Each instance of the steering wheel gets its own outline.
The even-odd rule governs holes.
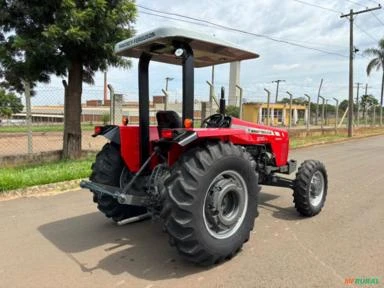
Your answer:
[[[202,128],[217,128],[224,127],[222,126],[226,123],[225,116],[221,114],[214,114],[204,119],[201,125]]]

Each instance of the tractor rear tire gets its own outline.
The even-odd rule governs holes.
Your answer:
[[[322,209],[324,205],[326,198],[328,186],[328,179],[326,170],[324,164],[319,161],[315,160],[305,160],[301,165],[298,170],[294,184],[294,189],[293,196],[296,210],[302,215],[309,217],[317,215]]]
[[[258,183],[258,175],[255,171],[255,166],[250,155],[241,148],[230,143],[214,142],[193,148],[182,155],[172,168],[169,177],[165,180],[166,194],[161,215],[164,220],[164,226],[170,237],[170,244],[176,247],[181,255],[189,261],[205,266],[215,264],[231,258],[240,250],[244,242],[248,240],[257,214],[258,194],[260,190]]]
[[[113,143],[107,143],[97,155],[96,160],[92,165],[92,173],[90,177],[90,180],[96,183],[120,187],[120,178],[125,166],[124,162],[120,155],[120,151],[119,146]],[[118,222],[124,219],[147,213],[147,208],[129,205],[123,205],[117,202],[117,200],[108,195],[92,191],[93,193],[93,201],[97,203],[97,207],[106,217],[111,218],[116,222]]]

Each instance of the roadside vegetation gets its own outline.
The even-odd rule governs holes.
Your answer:
[[[53,124],[49,125],[32,125],[31,129],[33,133],[34,132],[63,132],[64,128],[64,124]],[[14,125],[16,126],[0,126],[0,134],[3,133],[26,133],[28,127],[24,126]],[[90,123],[83,123],[81,126],[82,131],[91,131],[93,130],[95,125]]]
[[[89,157],[81,160],[71,160],[40,164],[39,165],[23,166],[11,168],[6,168],[0,169],[0,192],[33,186],[53,183],[77,179],[85,178],[89,176],[91,171],[91,165],[93,161],[93,157]]]

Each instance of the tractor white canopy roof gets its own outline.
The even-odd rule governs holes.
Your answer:
[[[183,61],[174,55],[175,48],[173,43],[177,42],[182,43],[188,43],[193,50],[194,56],[194,63],[195,67],[203,67],[260,57],[256,53],[242,49],[234,44],[216,38],[212,36],[179,28],[167,27],[161,27],[135,36],[126,40],[117,43],[115,47],[115,51],[117,55],[137,58],[144,52],[152,55],[152,60],[167,63],[181,65]]]

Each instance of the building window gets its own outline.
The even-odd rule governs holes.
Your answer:
[[[277,119],[277,122],[283,122],[282,115],[282,109],[276,109],[275,107],[274,112],[274,116],[275,122]]]
[[[267,122],[268,113],[267,112],[267,108],[262,108],[262,119],[261,117],[262,123],[266,124]]]

